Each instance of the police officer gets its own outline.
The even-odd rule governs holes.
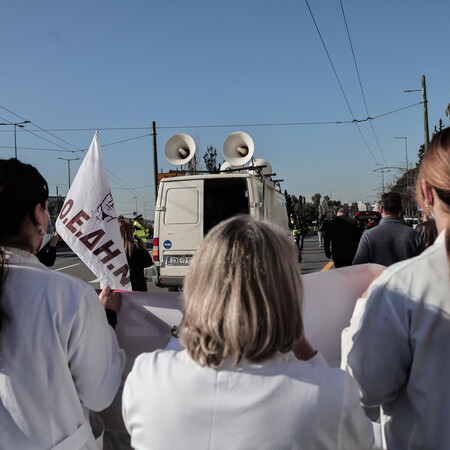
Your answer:
[[[149,237],[149,229],[144,225],[144,221],[142,215],[137,215],[134,219],[134,240],[145,248],[146,246],[147,241]]]

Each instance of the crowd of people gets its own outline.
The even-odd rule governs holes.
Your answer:
[[[325,255],[333,261],[336,268],[367,263],[379,264],[387,267],[397,262],[417,256],[428,246],[433,243],[437,235],[437,231],[433,217],[422,223],[420,229],[415,229],[406,224],[403,218],[402,197],[396,191],[382,194],[380,203],[381,217],[379,223],[369,221],[363,230],[356,220],[349,217],[348,207],[344,205],[339,205],[335,218],[328,222],[321,220],[322,232],[318,243],[323,239]]]
[[[358,299],[349,327],[342,332],[342,369],[328,367],[319,350],[308,341],[303,324],[303,287],[298,265],[299,245],[276,226],[243,214],[220,223],[207,234],[191,262],[182,295],[184,314],[180,328],[179,349],[163,349],[138,356],[123,389],[122,413],[134,449],[208,448],[309,449],[363,449],[367,448],[410,449],[447,449],[450,445],[450,393],[446,388],[450,373],[450,358],[446,345],[450,337],[450,128],[435,135],[423,158],[417,180],[417,199],[423,210],[434,218],[438,235],[434,243],[427,247],[415,234],[392,242],[402,261],[385,260],[387,267]],[[45,267],[36,256],[49,234],[48,184],[33,166],[14,160],[0,160],[0,372],[0,449],[101,449],[101,433],[94,412],[108,407],[118,390],[125,359],[113,331],[122,300],[106,286],[98,296],[86,283]],[[395,197],[384,197],[382,222],[358,239],[344,207],[325,228],[324,250],[339,266],[373,261],[372,239],[388,240],[395,225]],[[121,221],[120,228],[129,261],[142,245],[133,241],[131,222]],[[336,238],[346,232],[359,243],[347,242],[354,255],[344,253]],[[363,408],[379,409],[379,424],[373,424]],[[417,257],[404,251],[413,240]]]

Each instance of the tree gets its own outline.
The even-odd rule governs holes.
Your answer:
[[[416,165],[416,167],[420,166],[420,165],[425,154],[425,146],[426,145],[422,144],[419,149],[418,152],[418,161]]]
[[[321,198],[321,194],[319,193],[317,193],[313,195],[311,199],[314,206],[319,207]]]
[[[297,215],[302,216],[303,214],[303,208],[306,202],[305,201],[305,197],[300,195],[295,203],[294,207],[294,211]]]
[[[316,206],[312,203],[309,202],[304,205],[303,210],[303,217],[306,223],[312,224],[311,223],[316,220],[317,220],[317,210]]]
[[[450,118],[450,103],[449,103],[445,111],[445,113],[446,117]]]
[[[203,156],[204,161],[206,166],[206,170],[211,173],[217,173],[219,168],[217,162],[217,152],[216,148],[211,145],[212,146],[208,146],[206,152]]]
[[[417,202],[415,198],[415,187],[418,171],[418,167],[405,171],[401,176],[400,176],[392,187],[391,191],[400,193],[402,197],[402,204],[406,215],[417,215]]]
[[[439,130],[435,124],[434,130],[432,134],[434,135],[435,134],[439,131],[442,131],[444,128],[444,126],[442,118],[439,119],[439,125],[438,123],[439,128]]]

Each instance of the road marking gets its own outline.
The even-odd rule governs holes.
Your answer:
[[[95,283],[100,282],[100,279],[98,278],[95,279],[91,281],[88,281],[88,283]]]
[[[82,263],[78,263],[68,266],[53,270],[55,271],[59,271],[64,270],[69,268],[74,267],[81,264]]]
[[[334,263],[334,261],[329,261],[326,266],[322,269],[321,270],[321,271],[325,271],[330,270],[331,266],[332,267]]]

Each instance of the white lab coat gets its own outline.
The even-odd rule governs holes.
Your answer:
[[[450,449],[450,392],[448,385],[450,378],[450,276],[445,247],[445,232],[441,232],[433,245],[417,257],[392,265],[370,286],[368,299],[359,299],[349,328],[343,331],[342,342],[343,364],[360,384],[363,405],[369,407],[382,406],[381,420],[385,436],[385,443],[389,449]]]
[[[125,354],[118,346],[114,331],[108,324],[103,306],[93,288],[81,281],[61,273],[55,272],[42,265],[35,256],[28,252],[10,248],[4,248],[9,264],[8,273],[0,298],[2,309],[10,318],[4,319],[0,334],[0,449],[45,449],[72,450],[81,448],[98,449],[87,418],[88,410],[99,411],[109,406],[118,390],[125,361]]]
[[[160,350],[138,356],[124,387],[122,402],[122,410],[125,423],[130,434],[132,447],[136,449],[199,449],[259,449],[334,449],[359,450],[370,448],[373,440],[372,429],[360,405],[356,384],[344,371],[327,367],[323,359],[323,365],[315,366],[307,362],[296,360],[292,353],[285,355],[279,354],[269,361],[257,364],[243,361],[235,369],[226,361],[224,368],[214,369],[199,366],[188,356],[186,351]]]

